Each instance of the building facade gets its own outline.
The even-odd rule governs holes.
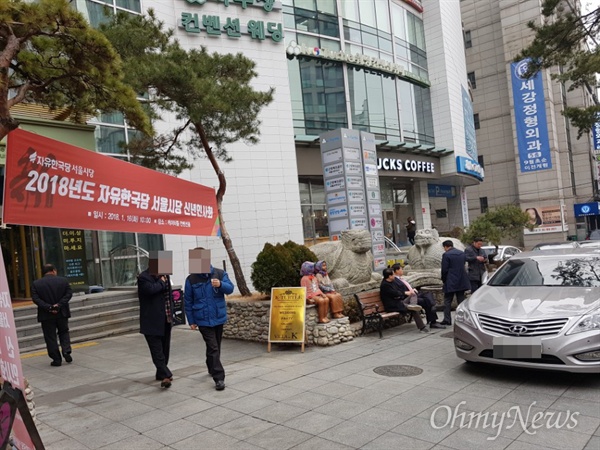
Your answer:
[[[438,227],[442,231],[469,224],[466,188],[481,183],[484,171],[479,167],[471,101],[469,93],[459,4],[442,0],[382,0],[374,1],[312,0],[78,0],[74,3],[95,27],[105,19],[105,7],[138,15],[151,8],[187,50],[203,46],[216,53],[242,53],[256,62],[255,87],[260,90],[275,88],[274,101],[261,112],[260,144],[253,146],[240,142],[227,147],[233,161],[221,164],[228,182],[223,204],[223,217],[248,283],[253,262],[265,243],[293,241],[310,245],[330,238],[319,143],[319,135],[340,128],[364,131],[375,135],[383,220],[387,237],[399,244],[407,243],[405,228],[407,217],[414,217],[418,228]],[[115,250],[140,247],[146,250],[166,249],[174,252],[174,284],[182,284],[188,272],[188,249],[200,246],[211,249],[213,265],[230,267],[227,255],[220,238],[188,236],[153,236],[130,233],[82,232],[90,238],[85,270],[95,275],[87,281],[107,287],[132,283],[118,276],[129,272],[114,267],[120,256],[139,262],[140,253],[110,255]],[[136,134],[118,114],[105,114],[90,123],[94,128],[96,151],[121,159],[129,159],[121,144]],[[216,188],[219,180],[207,160],[199,159],[192,170],[185,171],[180,177]],[[171,130],[178,121],[166,114],[157,126],[159,132]],[[33,267],[48,255],[36,259],[30,256]],[[46,247],[58,246],[48,239]]]
[[[600,228],[597,204],[598,200],[598,164],[592,149],[591,138],[588,134],[577,140],[577,132],[561,114],[565,107],[588,106],[593,100],[591,94],[582,88],[569,91],[568,87],[550,77],[561,68],[542,71],[533,83],[519,78],[520,65],[513,61],[520,51],[532,41],[533,33],[527,26],[528,21],[541,21],[541,6],[539,2],[525,2],[514,0],[461,0],[460,4],[464,30],[468,77],[471,85],[477,141],[481,165],[485,167],[486,177],[484,183],[467,189],[470,217],[476,217],[492,207],[507,204],[518,205],[532,215],[532,222],[538,225],[533,231],[525,230],[522,244],[528,249],[540,242],[563,241],[567,239],[584,240],[591,231]],[[581,214],[582,204],[596,205],[595,214]],[[594,209],[583,207],[585,212]]]

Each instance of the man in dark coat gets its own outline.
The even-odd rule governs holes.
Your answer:
[[[445,326],[437,323],[438,318],[436,310],[436,303],[433,296],[430,292],[425,293],[417,291],[417,289],[413,288],[408,281],[403,278],[403,269],[400,263],[394,263],[391,268],[395,276],[395,282],[402,292],[410,296],[413,295],[417,297],[417,305],[421,306],[425,311],[427,321],[431,329],[445,329]]]
[[[464,299],[465,291],[470,289],[470,282],[465,267],[466,261],[466,257],[464,252],[454,248],[452,240],[447,240],[442,243],[445,251],[442,257],[442,267],[441,274],[443,283],[444,297],[444,320],[440,323],[443,325],[451,325],[451,304],[455,294],[459,305]]]
[[[173,375],[168,366],[172,325],[171,285],[168,275],[159,274],[159,261],[151,255],[149,267],[138,276],[138,296],[140,304],[140,332],[146,339],[156,371],[155,379],[161,382],[161,387],[167,388],[171,386]],[[161,267],[164,272],[171,272]]]
[[[32,295],[32,300],[38,306],[37,319],[41,324],[48,355],[52,359],[51,366],[61,366],[62,360],[57,339],[57,334],[65,361],[71,364],[72,360],[68,320],[70,316],[69,302],[72,297],[72,291],[67,278],[57,276],[57,270],[53,264],[45,264],[42,269],[43,277],[33,282]]]
[[[487,260],[485,251],[481,250],[483,243],[483,238],[475,238],[472,243],[464,251],[468,265],[468,274],[470,282],[471,295],[481,286],[482,280],[487,270],[485,263]]]
[[[406,291],[400,288],[399,284],[395,283],[395,276],[393,271],[390,267],[383,270],[383,279],[380,285],[380,296],[386,312],[396,312],[405,313],[410,312],[418,329],[422,332],[425,333],[429,332],[429,328],[425,325],[420,316],[421,306],[414,304],[406,304],[405,301],[410,294]]]

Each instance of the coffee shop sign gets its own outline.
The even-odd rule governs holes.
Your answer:
[[[390,158],[378,158],[377,168],[380,170],[388,170],[412,172],[435,173],[435,162],[428,162],[417,160],[406,159],[406,160]]]

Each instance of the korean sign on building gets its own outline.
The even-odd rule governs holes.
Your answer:
[[[528,66],[528,60],[523,60],[519,62],[511,64],[511,75],[518,148],[521,172],[530,172],[551,169],[552,165],[547,125],[542,77],[540,72],[529,79],[525,77]]]
[[[345,129],[339,129],[320,135],[322,161],[330,236],[333,241],[339,239],[342,231],[357,229],[369,230],[372,237],[372,251],[376,270],[386,268],[384,233],[375,142],[374,134]]]
[[[600,120],[593,125],[592,130],[593,146],[593,150],[597,152],[600,152]]]
[[[62,228],[166,234],[214,236],[220,234],[215,193],[213,189],[35,134],[18,129],[8,135],[7,163],[5,169],[5,188],[3,208],[3,223]]]
[[[222,17],[218,14],[209,13],[205,14],[201,14],[186,11],[181,13],[181,26],[186,32],[199,34],[203,33],[209,36],[216,37],[225,36],[236,39],[244,35],[248,35],[253,39],[261,41],[269,39],[275,42],[281,42],[283,38],[283,31],[282,24],[278,22],[251,19],[243,24],[238,17]],[[241,6],[244,10],[251,6],[258,7],[268,14],[274,10],[281,10],[281,3],[274,0],[211,0],[210,3],[221,3],[226,7],[237,4]],[[185,0],[189,5],[201,6],[209,2],[206,0]]]

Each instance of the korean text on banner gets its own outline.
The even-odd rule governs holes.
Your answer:
[[[542,77],[540,72],[528,79],[523,75],[527,72],[528,64],[528,59],[511,64],[511,75],[514,105],[514,111],[521,172],[531,172],[541,170],[551,169],[552,165],[548,134]]]
[[[62,228],[163,234],[216,236],[220,233],[215,193],[213,189],[116,159],[54,140],[29,132],[17,129],[8,134],[3,223]]]
[[[0,259],[0,374],[3,380],[10,382],[13,388],[21,390],[24,394],[25,386],[24,377],[22,369],[16,329],[5,266],[3,256]],[[31,439],[19,412],[17,410],[13,427],[13,437],[17,448],[21,450],[34,449],[34,445]]]
[[[600,120],[599,122],[595,122],[592,128],[593,146],[593,150],[597,152],[600,152]]]

